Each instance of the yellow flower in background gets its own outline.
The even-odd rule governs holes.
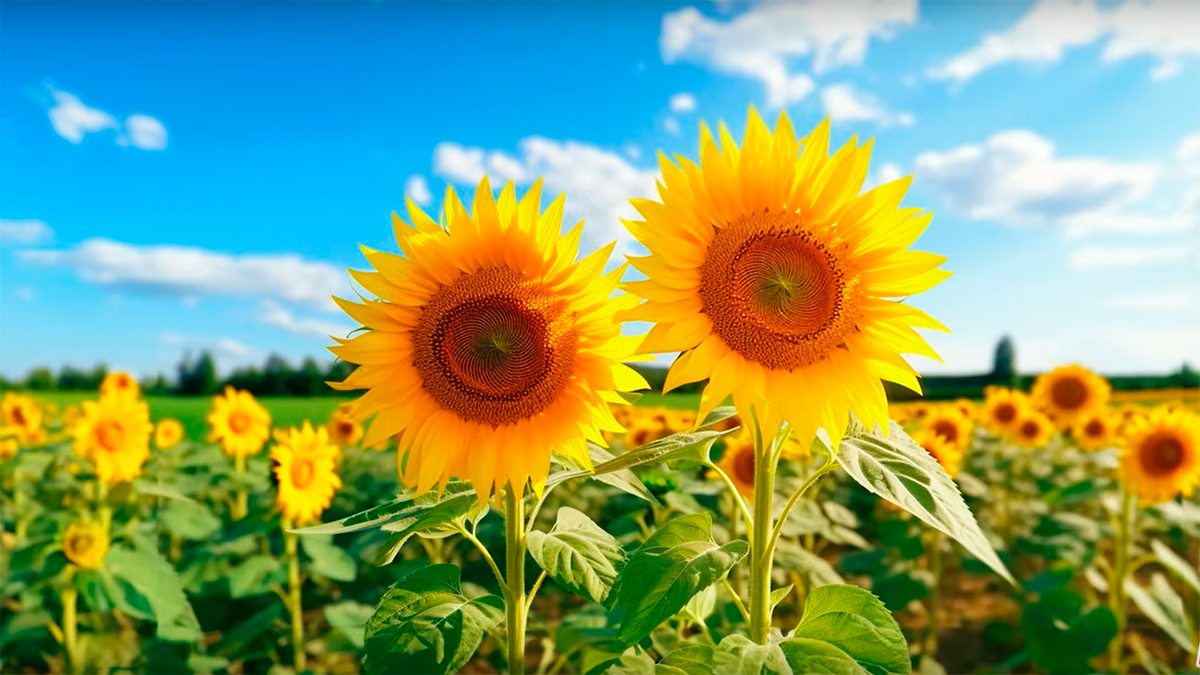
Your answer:
[[[99,569],[102,565],[109,549],[109,534],[103,525],[97,522],[89,521],[76,521],[67,525],[64,533],[63,544],[63,551],[69,561],[79,567],[89,569]]]
[[[968,419],[975,419],[977,412],[977,407],[975,403],[969,399],[965,398],[959,398],[954,401],[953,405],[960,411],[962,415]]]
[[[1079,447],[1086,450],[1099,450],[1112,446],[1116,439],[1118,421],[1109,409],[1101,409],[1083,416],[1077,420],[1071,431],[1074,439]]]
[[[329,436],[334,443],[340,446],[349,446],[358,444],[363,436],[363,429],[361,424],[355,420],[350,412],[348,404],[342,404],[335,410],[326,426]]]
[[[19,443],[15,435],[10,433],[6,430],[0,430],[0,461],[12,459],[17,453],[19,449]]]
[[[1038,376],[1034,383],[1031,396],[1036,406],[1062,428],[1069,428],[1077,421],[1093,411],[1105,406],[1111,394],[1111,388],[1107,380],[1078,364],[1060,367]]]
[[[247,456],[259,453],[270,435],[271,416],[251,393],[227,386],[222,395],[213,396],[213,406],[207,418],[210,429],[209,442],[219,442],[225,454],[232,456]]]
[[[769,435],[785,419],[799,440],[811,440],[822,426],[837,446],[852,412],[868,426],[888,424],[887,402],[881,380],[891,380],[919,392],[916,372],[900,354],[936,355],[914,328],[945,328],[919,309],[895,300],[926,290],[950,275],[938,267],[946,258],[906,249],[927,228],[932,214],[898,206],[910,182],[903,178],[860,195],[872,146],[852,140],[830,157],[828,122],[798,141],[786,116],[781,115],[773,134],[752,109],[741,149],[722,126],[719,149],[707,128],[702,129],[700,166],[681,158],[678,165],[662,158],[661,202],[634,199],[632,203],[645,220],[625,224],[652,255],[629,260],[650,278],[624,286],[647,301],[621,318],[655,322],[640,350],[646,353],[683,351],[668,373],[665,390],[708,378],[698,410],[701,418],[731,395],[741,416],[748,416],[753,406]]]
[[[343,485],[335,469],[340,450],[330,443],[327,430],[323,427],[315,428],[306,420],[302,427],[275,432],[276,444],[270,449],[270,458],[276,462],[274,469],[278,484],[277,503],[284,517],[294,524],[300,525],[316,520],[331,503],[334,495]]]
[[[422,493],[454,476],[470,480],[481,498],[508,484],[520,495],[529,481],[539,492],[548,474],[551,451],[564,455],[583,466],[592,466],[585,441],[603,444],[602,431],[623,432],[608,406],[623,399],[615,392],[646,388],[644,378],[621,362],[633,356],[641,337],[622,336],[614,314],[637,303],[633,296],[612,297],[625,267],[603,274],[613,243],[576,263],[582,224],[561,236],[562,196],[542,213],[540,180],[518,202],[510,182],[496,201],[486,177],[478,187],[469,214],[451,188],[445,197],[445,230],[409,201],[410,226],[393,215],[395,233],[403,256],[363,249],[377,272],[350,272],[363,287],[378,298],[360,304],[339,300],[342,309],[368,329],[330,349],[341,358],[360,365],[337,389],[368,389],[350,410],[359,422],[375,414],[364,443],[399,434],[398,460],[402,480]]]
[[[1026,410],[1014,426],[1012,432],[1012,440],[1021,447],[1036,448],[1045,445],[1053,435],[1055,430],[1054,423],[1045,415],[1035,410]]]
[[[1016,390],[1000,387],[990,387],[985,392],[985,400],[980,418],[983,425],[992,432],[1003,435],[1012,433],[1016,425],[1029,407],[1029,401],[1024,393]]]
[[[156,424],[154,438],[156,447],[160,450],[166,450],[171,448],[178,444],[183,438],[184,432],[182,425],[178,420],[170,418],[166,418],[161,420]]]
[[[962,450],[970,444],[973,427],[972,419],[964,414],[959,406],[951,404],[940,406],[932,411],[925,421],[923,428],[942,438],[945,443],[958,450]]]
[[[1128,489],[1144,501],[1153,503],[1169,500],[1179,495],[1190,496],[1200,482],[1200,418],[1188,412],[1159,409],[1135,422],[1124,444],[1121,458],[1120,475]]]
[[[83,401],[82,406],[82,416],[73,427],[74,449],[77,456],[93,463],[98,480],[109,486],[132,480],[141,474],[144,462],[148,459],[150,436],[154,428],[145,402],[128,396],[103,396],[97,401]]]
[[[697,424],[697,417],[695,411],[689,410],[670,410],[668,413],[667,426],[670,433],[677,433],[691,430]]]
[[[748,498],[753,496],[755,481],[755,456],[753,440],[747,435],[742,437],[727,437],[724,453],[717,465],[730,479],[733,484],[742,495]]]
[[[914,433],[911,438],[935,459],[951,477],[955,477],[960,470],[963,457],[963,451],[960,447],[949,442],[941,435],[926,427]]]
[[[100,393],[101,397],[112,396],[127,396],[135,398],[140,397],[141,392],[140,387],[136,380],[130,375],[124,372],[116,372],[105,375],[100,385]]]
[[[661,426],[650,420],[634,420],[630,425],[623,437],[623,444],[626,450],[632,450],[651,442],[657,440],[663,436]]]
[[[11,392],[5,392],[0,402],[0,425],[7,427],[15,433],[19,443],[29,445],[35,444],[44,438],[41,433],[44,420],[43,410],[29,397]]]

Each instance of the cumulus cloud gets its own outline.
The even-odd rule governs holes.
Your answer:
[[[53,240],[54,232],[44,221],[33,219],[0,219],[0,243],[7,244],[25,246],[41,245]]]
[[[404,195],[412,200],[417,204],[421,206],[427,206],[432,203],[433,196],[425,177],[419,174],[409,175],[404,184]]]
[[[545,194],[551,197],[566,192],[565,221],[570,224],[581,219],[588,221],[587,235],[591,244],[604,243],[615,239],[627,246],[632,239],[618,219],[636,217],[636,213],[628,203],[628,197],[652,197],[655,189],[655,170],[637,168],[618,153],[579,141],[557,141],[533,135],[520,141],[517,155],[495,150],[467,147],[454,143],[440,143],[434,150],[434,172],[449,181],[471,187],[486,173],[491,177],[493,186],[503,180],[511,179],[526,186],[538,177],[543,177]]]
[[[914,167],[922,182],[939,192],[948,205],[975,220],[992,220],[1013,225],[1056,223],[1073,218],[1089,217],[1108,208],[1119,207],[1144,198],[1154,186],[1159,174],[1158,166],[1147,163],[1123,163],[1096,157],[1060,157],[1050,141],[1030,131],[1015,130],[996,133],[983,143],[964,145],[948,150],[921,153],[915,160]]]
[[[125,138],[127,143],[140,149],[154,151],[163,150],[167,147],[168,133],[163,123],[156,118],[142,114],[134,114],[127,118],[125,124]]]
[[[888,110],[878,98],[859,90],[849,83],[829,85],[822,90],[821,101],[827,115],[835,122],[872,122],[885,127],[894,126],[911,126],[915,120],[913,114],[906,112],[896,112]]]
[[[1179,72],[1182,58],[1200,56],[1200,32],[1197,28],[1200,10],[1194,2],[1128,0],[1116,7],[1102,7],[1093,0],[1041,0],[1009,30],[986,35],[980,44],[932,68],[927,74],[933,79],[963,83],[989,69],[1005,63],[1053,64],[1061,61],[1067,51],[1105,42],[1100,58],[1103,63],[1111,63],[1142,55],[1152,57],[1157,64],[1150,72],[1153,79],[1165,79]]]
[[[781,107],[803,100],[816,89],[813,79],[808,73],[795,70],[793,62],[803,59],[811,60],[811,72],[819,75],[840,66],[863,63],[871,40],[888,40],[902,29],[915,24],[917,19],[916,0],[849,0],[841,2],[804,1],[760,3],[727,20],[709,18],[691,6],[664,15],[660,37],[660,52],[665,63],[688,62],[700,64],[726,74],[756,79],[764,86],[769,107]]]
[[[868,175],[863,188],[869,189],[900,179],[905,175],[901,166],[895,163],[890,162],[886,162],[879,165],[877,169],[871,171]]]
[[[173,245],[135,245],[102,238],[90,238],[69,249],[38,249],[18,251],[19,259],[30,263],[66,267],[74,270],[81,280],[100,286],[163,294],[190,300],[219,295],[273,298],[327,311],[336,309],[329,296],[348,292],[349,286],[345,273],[329,263],[307,260],[295,254],[230,254],[197,247]]]
[[[680,92],[672,95],[669,99],[669,107],[672,112],[679,113],[689,113],[695,111],[697,104],[695,96],[688,92]]]
[[[1080,248],[1070,253],[1068,259],[1068,266],[1073,269],[1083,271],[1118,269],[1154,264],[1155,265],[1179,263],[1195,257],[1194,247],[1172,244],[1135,246],[1125,245],[1091,245]]]
[[[285,330],[298,335],[322,337],[336,336],[343,337],[353,330],[352,326],[336,322],[316,319],[299,318],[286,308],[269,299],[263,301],[259,321],[264,324]]]
[[[47,86],[47,90],[53,103],[48,109],[47,113],[53,129],[59,135],[73,144],[80,144],[86,135],[113,129],[116,133],[115,140],[118,144],[152,151],[163,150],[167,147],[168,135],[165,125],[155,117],[143,114],[130,114],[122,124],[115,116],[104,110],[86,105],[74,94]]]

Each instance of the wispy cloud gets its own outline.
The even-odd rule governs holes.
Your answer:
[[[117,132],[114,139],[119,145],[132,146],[143,150],[156,151],[167,149],[168,135],[165,125],[158,119],[149,115],[137,113],[128,116],[122,124],[111,112],[88,106],[75,94],[47,86],[46,89],[53,103],[47,111],[52,128],[61,137],[74,144],[81,144],[86,135],[111,130]]]
[[[848,83],[826,86],[821,93],[821,101],[827,115],[835,122],[871,122],[885,127],[896,126],[912,126],[916,117],[910,112],[899,112],[888,110],[878,98],[860,90]]]
[[[1137,311],[1142,310],[1152,311],[1159,310],[1183,310],[1196,306],[1196,297],[1193,293],[1186,291],[1168,291],[1166,292],[1154,292],[1142,294],[1134,294],[1117,296],[1110,299],[1105,305],[1113,309]]]
[[[344,337],[352,330],[352,326],[332,321],[300,318],[279,304],[270,300],[264,300],[262,304],[262,312],[259,317],[259,321],[264,324],[285,330],[294,334],[326,338],[330,336]]]
[[[0,243],[13,245],[26,246],[42,245],[53,240],[55,232],[44,221],[33,219],[0,219]]]
[[[405,196],[413,200],[413,202],[421,206],[429,206],[432,202],[433,196],[427,180],[424,176],[417,174],[412,174],[406,180],[404,186],[404,192]]]

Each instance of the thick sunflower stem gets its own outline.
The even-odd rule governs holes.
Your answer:
[[[1114,528],[1114,562],[1109,583],[1109,596],[1110,608],[1116,620],[1117,632],[1109,645],[1109,669],[1118,675],[1124,675],[1127,669],[1123,659],[1124,637],[1127,621],[1127,601],[1124,584],[1130,568],[1129,559],[1132,540],[1133,522],[1136,515],[1133,495],[1122,487],[1120,514]]]
[[[78,593],[74,583],[73,566],[67,575],[65,584],[60,593],[60,600],[62,607],[62,625],[63,641],[68,663],[68,672],[74,674],[82,672],[78,649],[78,630],[77,603]]]
[[[232,520],[240,520],[248,515],[248,493],[245,487],[240,487],[235,494],[235,500],[232,506],[231,513]],[[246,456],[238,453],[234,458],[234,464],[235,472],[240,479],[246,472],[247,466]]]
[[[293,650],[293,670],[298,673],[305,671],[306,667],[306,653],[305,648],[302,603],[301,598],[302,580],[297,546],[298,542],[298,535],[288,531],[291,527],[290,523],[284,522],[284,532],[285,550],[288,566],[288,607],[290,615],[292,644]]]
[[[525,588],[524,561],[526,550],[526,534],[524,518],[524,500],[517,496],[511,484],[506,491],[505,515],[506,521],[506,580],[507,648],[509,671],[510,675],[523,675],[525,671],[525,650],[527,613]]]
[[[772,499],[774,491],[774,446],[764,445],[761,430],[755,428],[755,471],[753,517],[750,540],[750,605],[749,609],[751,640],[760,645],[767,645],[771,624],[770,590],[774,541],[772,535]]]

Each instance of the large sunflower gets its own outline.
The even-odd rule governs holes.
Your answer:
[[[982,424],[991,431],[998,434],[1010,434],[1019,420],[1024,414],[1029,405],[1028,398],[1023,392],[1003,387],[993,387],[986,390],[983,411],[980,417]]]
[[[1121,460],[1121,475],[1128,489],[1147,502],[1159,502],[1171,499],[1178,495],[1189,496],[1200,483],[1200,418],[1184,411],[1169,411],[1158,409],[1135,422],[1125,442]]]
[[[20,444],[32,444],[42,437],[42,427],[44,419],[43,411],[30,397],[17,394],[10,391],[5,393],[0,401],[0,425],[11,432],[17,439]]]
[[[374,415],[363,445],[400,433],[398,459],[402,479],[422,493],[454,476],[470,480],[482,498],[509,483],[519,495],[529,480],[539,492],[547,476],[551,451],[590,467],[586,440],[603,444],[602,431],[622,431],[607,404],[622,401],[616,392],[647,387],[642,377],[621,362],[634,354],[641,337],[622,337],[614,313],[637,302],[632,296],[612,297],[624,268],[602,275],[613,244],[575,263],[582,223],[561,237],[562,197],[540,213],[540,180],[518,202],[511,182],[496,200],[485,177],[477,189],[470,213],[451,189],[445,198],[445,230],[410,202],[411,227],[394,214],[394,230],[403,256],[363,249],[378,272],[350,272],[362,286],[380,299],[338,303],[368,330],[330,350],[359,367],[335,389],[369,389],[350,409],[358,421]]]
[[[887,429],[887,403],[881,380],[892,380],[919,392],[915,371],[900,354],[936,355],[913,327],[943,329],[942,325],[910,304],[894,301],[928,289],[950,275],[938,267],[946,258],[906,249],[928,226],[932,214],[898,206],[910,182],[903,178],[859,195],[867,170],[872,143],[860,145],[853,139],[830,157],[828,123],[823,123],[806,138],[798,141],[786,116],[781,116],[773,135],[752,109],[742,149],[722,126],[720,149],[706,129],[702,130],[701,166],[679,157],[678,165],[661,158],[660,201],[633,200],[644,220],[625,223],[652,255],[630,259],[649,279],[625,284],[628,290],[648,300],[622,318],[655,322],[640,350],[645,353],[682,351],[669,372],[664,390],[709,378],[700,402],[700,419],[731,394],[740,415],[747,416],[753,407],[765,429],[774,429],[785,419],[800,440],[809,441],[822,426],[836,445],[843,434],[851,411],[865,423]]]
[[[213,397],[213,406],[207,418],[210,429],[209,442],[219,442],[225,453],[233,457],[254,455],[260,452],[270,434],[271,416],[251,393],[227,386],[223,394]]]
[[[1035,404],[1063,429],[1069,428],[1081,418],[1096,410],[1105,406],[1111,394],[1111,387],[1106,379],[1081,366],[1069,365],[1060,367],[1038,376],[1033,386],[1032,395]]]
[[[151,422],[148,408],[145,402],[129,396],[103,396],[97,401],[83,401],[82,406],[82,415],[73,428],[75,455],[93,462],[98,480],[107,485],[130,481],[140,475],[144,462],[149,458],[149,442],[154,426]]]
[[[336,464],[339,453],[338,448],[330,443],[327,430],[323,427],[315,428],[306,420],[301,428],[292,428],[275,433],[276,444],[270,449],[270,458],[276,462],[274,470],[278,483],[277,503],[284,517],[294,524],[302,524],[317,520],[321,514],[330,504],[336,491],[342,487],[342,482],[336,472]]]

